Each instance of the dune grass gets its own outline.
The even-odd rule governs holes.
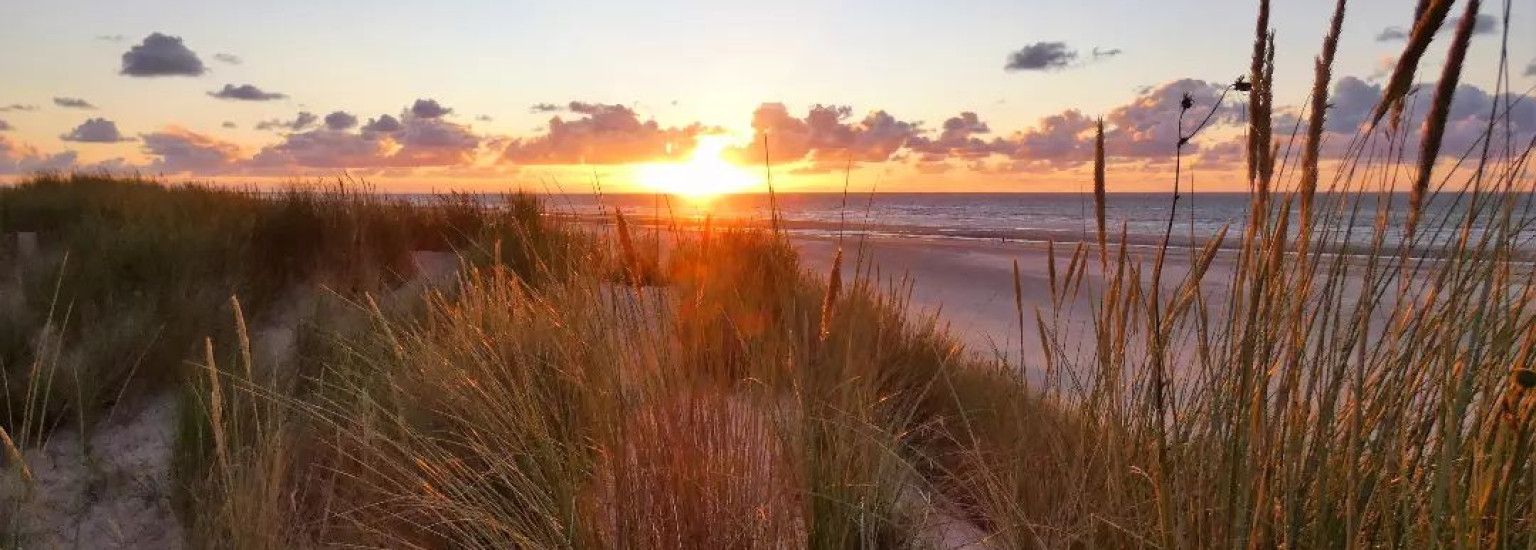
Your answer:
[[[387,289],[415,276],[414,250],[457,252],[468,262],[486,262],[494,256],[509,269],[525,270],[535,257],[558,261],[558,253],[521,246],[535,242],[551,245],[560,239],[552,234],[523,239],[538,211],[527,197],[506,197],[507,208],[487,211],[464,196],[439,197],[426,204],[409,204],[337,183],[264,192],[88,175],[43,175],[0,190],[0,266],[0,378],[4,402],[0,422],[11,463],[19,463],[23,450],[41,446],[59,428],[87,432],[110,417],[121,402],[130,416],[139,403],[169,392],[197,396],[206,339],[229,343],[251,335],[228,321],[236,311],[253,326],[287,321],[320,289],[327,296],[354,297]],[[184,423],[194,427],[205,414],[194,399],[183,399]],[[15,233],[35,234],[37,249],[26,252],[16,245]],[[9,527],[17,516],[9,502],[3,511]],[[197,452],[184,453],[188,465],[199,464]],[[190,452],[199,446],[195,441],[181,446]],[[7,481],[5,495],[16,497]],[[201,467],[181,468],[190,475]]]
[[[640,246],[620,213],[610,231],[586,231],[554,221],[530,198],[489,208],[466,195],[418,206],[338,189],[268,195],[87,177],[44,177],[0,192],[0,228],[40,233],[45,252],[19,265],[0,337],[9,408],[42,409],[47,422],[7,420],[8,449],[24,447],[53,425],[104,411],[124,389],[180,388],[184,407],[177,464],[183,523],[194,546],[229,548],[348,546],[429,548],[758,547],[945,547],[945,524],[980,533],[989,547],[1528,547],[1536,544],[1536,470],[1530,433],[1536,409],[1536,319],[1528,237],[1533,222],[1531,144],[1489,147],[1509,121],[1494,115],[1482,142],[1453,168],[1430,144],[1402,171],[1408,132],[1441,132],[1444,125],[1363,127],[1342,163],[1325,166],[1319,153],[1333,58],[1345,12],[1340,0],[1322,45],[1305,131],[1290,148],[1272,137],[1273,34],[1262,2],[1248,87],[1253,210],[1239,228],[1241,247],[1130,247],[1102,219],[1106,180],[1101,126],[1094,170],[1098,236],[1051,260],[1052,299],[1031,316],[1019,299],[1020,329],[1036,335],[1048,358],[1035,375],[963,349],[935,318],[912,313],[903,281],[881,281],[852,246],[827,275],[803,271],[787,238],[776,231],[718,226],[658,233],[656,246]],[[324,287],[324,307],[300,326],[296,356],[279,365],[252,352],[260,323],[294,288]],[[412,293],[412,250],[453,250],[461,260],[453,282]],[[1424,45],[1413,42],[1392,81],[1410,82]],[[1437,4],[1418,21],[1413,35],[1432,36],[1445,17]],[[1470,23],[1462,22],[1446,65],[1460,67]],[[1392,189],[1414,191],[1406,213],[1385,197]],[[95,387],[50,388],[62,371]],[[1169,256],[1186,254],[1191,270],[1164,273]],[[1065,308],[1082,297],[1092,305],[1085,321]],[[1449,103],[1454,85],[1437,87],[1431,106]],[[1360,219],[1375,219],[1370,235],[1351,235]],[[1377,112],[1405,109],[1397,92]],[[1341,240],[1372,244],[1342,254]],[[1169,150],[1198,138],[1201,123]]]
[[[427,205],[410,205],[339,183],[261,193],[199,185],[168,186],[152,181],[82,175],[43,176],[0,190],[0,231],[35,233],[42,252],[21,258],[16,250],[0,250],[8,265],[0,330],[0,369],[15,382],[11,390],[28,386],[20,372],[37,360],[51,337],[63,351],[60,368],[89,387],[54,389],[39,423],[56,424],[66,411],[78,410],[89,418],[122,396],[185,378],[176,366],[199,353],[201,340],[228,318],[228,297],[238,295],[255,322],[296,288],[313,284],[347,296],[387,288],[413,276],[412,250],[457,251],[473,262],[501,253],[504,264],[519,269],[554,253],[518,246],[495,247],[495,243],[550,243],[553,237],[511,235],[537,225],[527,221],[538,213],[530,200],[511,196],[505,209],[489,212],[465,196],[444,196]],[[1,426],[18,426],[17,411],[10,410]],[[11,393],[6,404],[23,402]]]
[[[1531,223],[1531,144],[1511,143],[1503,154],[1489,144],[1509,123],[1494,112],[1483,142],[1449,170],[1438,149],[1443,119],[1466,50],[1468,23],[1458,31],[1424,128],[1364,128],[1328,190],[1335,199],[1314,214],[1312,200],[1319,178],[1317,130],[1304,136],[1300,186],[1278,180],[1268,129],[1267,97],[1254,100],[1250,170],[1254,199],[1233,270],[1216,281],[1205,276],[1214,247],[1189,251],[1192,269],[1180,282],[1159,281],[1165,255],[1180,253],[1164,244],[1150,261],[1122,252],[1087,284],[1082,254],[1074,255],[1056,292],[1066,297],[1088,292],[1096,307],[1086,328],[1057,313],[1041,316],[1042,344],[1054,354],[1048,401],[1078,423],[1057,433],[1090,438],[1094,444],[1073,447],[1070,441],[1018,447],[1020,435],[1005,427],[973,432],[984,443],[963,460],[982,474],[960,493],[987,495],[978,513],[1014,546],[1110,545],[1270,547],[1518,547],[1536,544],[1536,466],[1530,459],[1533,398],[1532,349],[1536,339],[1528,233]],[[1268,95],[1272,39],[1262,6],[1251,78],[1253,94]],[[1419,173],[1400,177],[1391,158],[1401,158],[1405,132],[1423,132]],[[1018,504],[1040,493],[1074,495],[1068,520]],[[1343,6],[1340,2],[1320,60],[1313,94],[1324,94]],[[1359,211],[1361,204],[1390,190],[1412,190],[1407,212],[1391,212],[1392,200],[1377,200],[1379,211]],[[1372,245],[1354,255],[1319,245],[1345,237],[1367,237]],[[1424,207],[1432,198],[1457,205],[1431,220]],[[1347,235],[1362,216],[1378,220],[1368,236]],[[1320,128],[1326,99],[1314,101],[1309,128]],[[1439,15],[1427,14],[1414,32],[1433,34]],[[1363,154],[1367,142],[1386,143],[1386,157]],[[1062,492],[1049,484],[1081,478],[1077,491]],[[1097,342],[1089,354],[1069,352],[1078,340]],[[1439,186],[1428,186],[1431,170],[1440,170]],[[1290,215],[1300,200],[1301,225]]]

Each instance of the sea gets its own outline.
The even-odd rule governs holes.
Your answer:
[[[1095,241],[1097,232],[1092,195],[1076,193],[783,193],[723,195],[704,201],[660,194],[553,194],[540,196],[549,212],[602,220],[618,209],[633,219],[657,221],[746,220],[768,221],[776,217],[781,228],[791,233],[814,235],[872,235],[898,238],[1046,242]],[[1170,193],[1114,193],[1106,195],[1105,214],[1110,241],[1138,245],[1157,245],[1166,234],[1172,244],[1206,243],[1226,230],[1222,248],[1240,247],[1243,229],[1253,204],[1250,193],[1185,193],[1175,202]],[[1316,215],[1325,229],[1314,234],[1314,242],[1336,247],[1342,252],[1368,248],[1379,233],[1385,249],[1395,249],[1403,237],[1409,202],[1407,194],[1317,195]],[[1474,205],[1468,196],[1446,193],[1435,196],[1426,204],[1415,249],[1433,249],[1461,236],[1463,221],[1475,211],[1477,216],[1466,237],[1479,240],[1499,216],[1487,208]],[[1509,232],[1517,250],[1536,252],[1536,195],[1517,194],[1511,218],[1516,222]],[[1387,208],[1381,231],[1376,230],[1382,206]],[[1290,228],[1298,227],[1294,208]],[[415,195],[412,200],[430,200],[425,195]],[[494,203],[498,198],[485,195],[484,200]]]

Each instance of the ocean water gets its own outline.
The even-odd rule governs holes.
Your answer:
[[[637,219],[688,220],[741,218],[767,220],[776,206],[782,227],[797,234],[869,234],[909,238],[1071,242],[1096,240],[1092,196],[1075,193],[882,193],[845,196],[837,193],[785,193],[770,197],[764,193],[722,196],[705,203],[657,194],[575,194],[542,196],[551,211],[578,216],[608,215],[616,208]],[[1172,214],[1171,243],[1186,244],[1191,240],[1206,242],[1227,227],[1226,247],[1239,245],[1251,205],[1248,193],[1202,193],[1182,195],[1175,210],[1170,193],[1118,193],[1106,195],[1106,218],[1112,240],[1118,241],[1122,227],[1128,244],[1147,245],[1160,243]],[[1401,240],[1408,204],[1407,194],[1353,196],[1321,194],[1316,198],[1318,217],[1330,219],[1318,240],[1347,250],[1368,246],[1377,233],[1374,228],[1381,205],[1390,208],[1383,239],[1389,248]],[[1459,225],[1470,213],[1466,199],[1447,194],[1434,197],[1426,206],[1420,227],[1424,237],[1441,241],[1458,236]],[[1536,250],[1536,223],[1516,231],[1516,245],[1524,250]],[[1536,217],[1534,196],[1526,194],[1517,197],[1514,218]],[[1486,211],[1474,222],[1471,238],[1479,238],[1492,217]]]

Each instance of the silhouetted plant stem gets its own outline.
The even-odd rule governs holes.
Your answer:
[[[765,131],[763,138],[764,161],[765,175],[765,181],[769,196],[770,202],[770,217],[772,230],[775,235],[779,235],[779,217],[776,202],[776,195],[772,177],[768,135]]]

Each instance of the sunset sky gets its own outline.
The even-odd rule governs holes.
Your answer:
[[[595,173],[616,190],[646,190],[669,173],[655,165],[689,161],[701,142],[711,158],[746,166],[755,179],[732,184],[751,191],[761,184],[761,135],[767,134],[777,182],[789,191],[838,189],[850,161],[855,186],[893,191],[1073,191],[1083,180],[1094,118],[1105,117],[1113,182],[1119,191],[1165,187],[1178,97],[1189,92],[1207,109],[1222,87],[1247,70],[1253,32],[1254,2],[1107,0],[1067,2],[1000,1],[691,2],[682,0],[539,3],[483,1],[423,2],[325,0],[219,3],[184,1],[11,0],[0,11],[0,178],[46,169],[134,170],[173,177],[269,181],[350,173],[391,189],[541,189],[557,180],[568,190],[587,190]],[[1351,1],[1335,73],[1335,107],[1329,126],[1331,143],[1347,140],[1380,91],[1380,81],[1403,42],[1391,31],[1408,26],[1412,1]],[[1276,1],[1277,103],[1283,110],[1303,104],[1333,0]],[[1445,151],[1459,153],[1478,118],[1487,116],[1495,75],[1503,2],[1485,2]],[[1208,188],[1243,188],[1232,146],[1244,98],[1233,94],[1216,127],[1189,151]],[[1516,1],[1510,27],[1512,90],[1523,96],[1536,82],[1536,6]],[[1512,113],[1517,132],[1536,132],[1536,102],[1526,101]],[[1439,75],[1440,39],[1419,73],[1424,80]]]

